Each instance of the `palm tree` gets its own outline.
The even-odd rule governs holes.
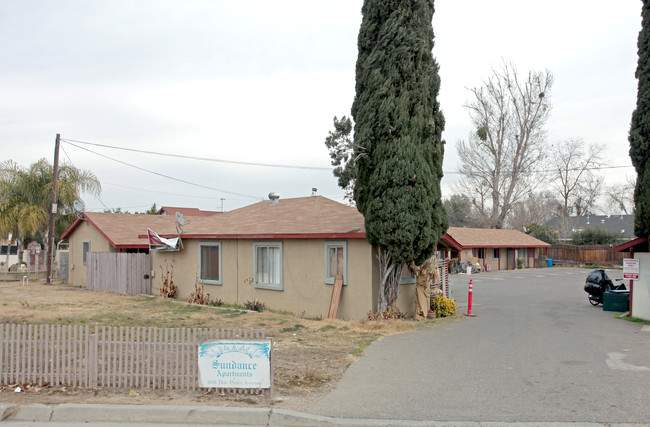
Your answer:
[[[23,240],[26,236],[41,235],[46,251],[48,242],[47,237],[52,186],[53,167],[47,160],[43,158],[25,168],[10,160],[0,163],[0,236],[5,236],[10,232],[16,232],[19,248],[19,260],[21,255]],[[74,221],[73,208],[73,203],[83,193],[88,193],[92,195],[99,195],[101,191],[101,184],[92,172],[78,169],[71,164],[63,163],[59,168],[57,191],[57,214],[61,216],[57,224],[58,234]]]

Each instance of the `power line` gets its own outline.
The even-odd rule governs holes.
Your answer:
[[[95,152],[87,148],[75,144],[66,139],[66,143],[67,143],[75,147],[99,156],[133,168],[153,174],[162,177],[175,181],[198,187],[219,192],[243,197],[256,200],[262,200],[262,197],[248,195],[246,194],[229,191],[195,183],[150,170],[122,161],[100,153]]]
[[[334,169],[330,167],[305,166],[301,165],[274,164],[268,163],[249,162],[199,157],[175,154],[135,149],[108,145],[68,139],[61,139],[65,142],[81,144],[107,148],[140,153],[177,158],[223,163],[250,166],[254,166],[280,168],[312,170],[332,171]]]
[[[266,167],[295,169],[329,171],[333,171],[333,167],[326,167],[280,164],[249,162],[210,158],[175,154],[129,148],[89,142],[62,138],[61,142],[67,142],[76,147],[83,148],[72,143],[88,145],[107,148],[141,153],[169,157],[203,161],[240,165]],[[599,170],[610,169],[629,168],[633,165],[621,165],[619,166],[602,166],[586,168],[588,170]],[[459,171],[442,171],[446,175],[464,175]],[[553,171],[545,170],[537,170],[532,173],[547,173]],[[570,171],[580,170],[582,168],[571,168]],[[87,149],[86,150],[95,154],[102,155]],[[503,171],[506,175],[510,171]]]
[[[71,165],[76,168],[76,167],[62,144],[61,146],[61,150],[63,151]],[[110,210],[106,205],[101,199],[98,194],[94,197],[103,205],[106,210]]]

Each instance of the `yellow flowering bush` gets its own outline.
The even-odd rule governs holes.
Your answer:
[[[443,296],[439,296],[431,299],[431,310],[435,312],[436,317],[445,317],[450,316],[456,313],[457,307],[455,301],[452,299],[447,298]]]

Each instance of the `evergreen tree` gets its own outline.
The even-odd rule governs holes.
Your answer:
[[[440,139],[445,122],[437,100],[440,82],[437,64],[432,55],[433,39],[432,19],[434,11],[433,0],[365,0],[362,8],[363,18],[358,38],[358,57],[356,67],[356,94],[352,109],[354,124],[355,179],[354,196],[358,208],[364,216],[368,241],[380,249],[380,286],[378,312],[395,303],[402,265],[413,262],[420,266],[432,255],[442,234],[446,231],[448,224],[441,198],[440,181],[443,175],[442,170],[444,142]]]
[[[533,223],[526,227],[528,234],[542,241],[553,245],[560,243],[556,232],[552,230],[549,226]]]
[[[629,136],[630,146],[630,156],[638,176],[634,193],[635,205],[635,233],[637,237],[650,237],[650,169],[647,165],[650,158],[650,0],[643,0],[642,13],[642,28],[638,37],[638,62],[637,69],[635,74],[638,80],[637,104],[632,116],[631,127]]]

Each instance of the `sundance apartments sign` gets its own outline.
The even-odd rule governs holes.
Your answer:
[[[253,340],[249,341],[229,340],[218,340],[216,341],[209,341],[199,344],[198,359],[200,386],[206,388],[254,388],[267,389],[271,387],[271,340]]]

